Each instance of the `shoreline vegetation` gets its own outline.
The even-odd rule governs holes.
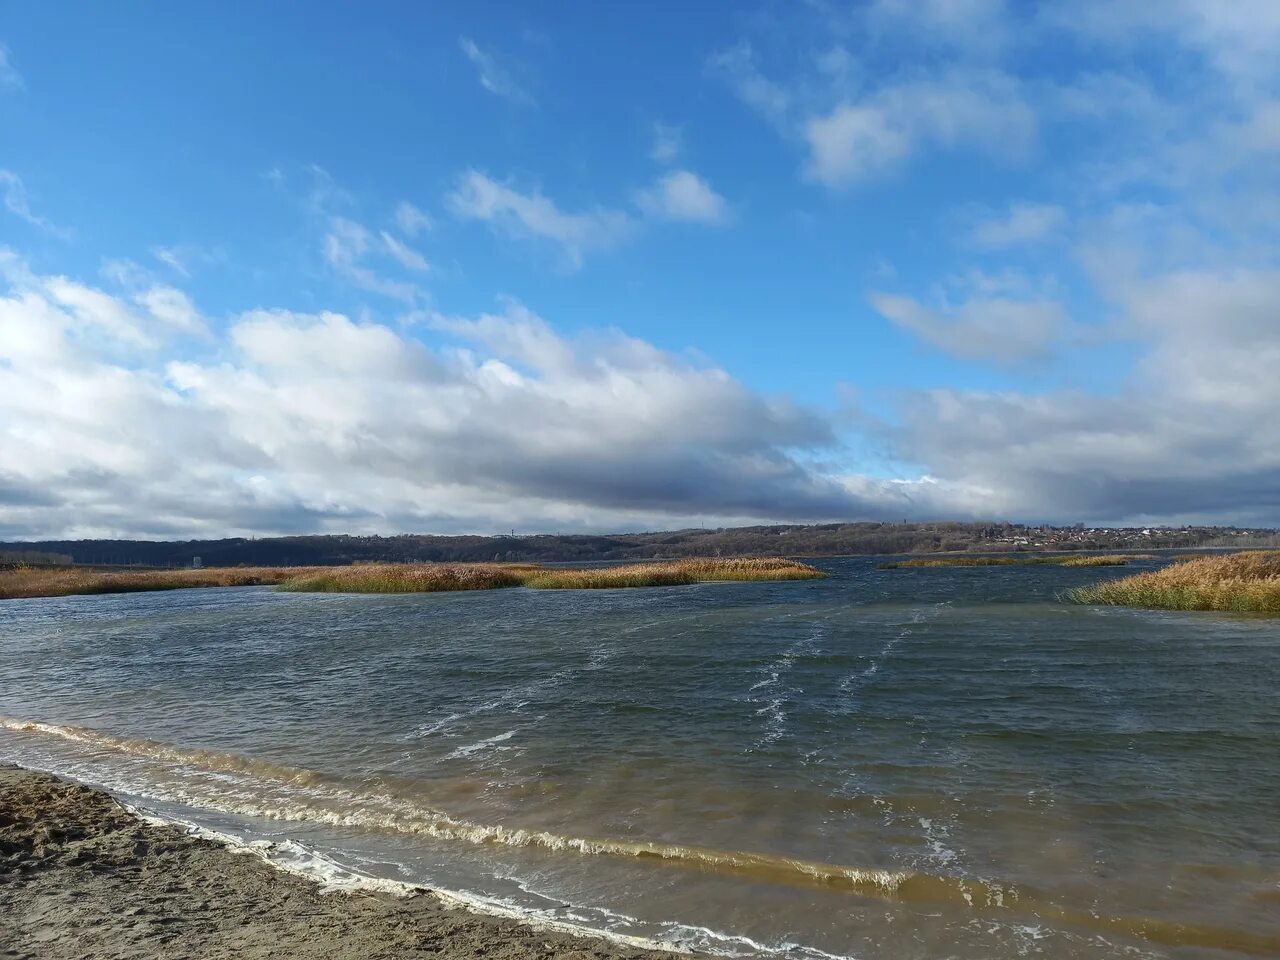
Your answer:
[[[1280,551],[1248,551],[1220,556],[1202,556],[1176,562],[1164,568],[1075,589],[1068,594],[1070,599],[1086,604],[1124,606],[1173,610],[1187,610],[1280,614]]]
[[[1111,555],[1022,556],[1012,557],[966,556],[933,557],[878,563],[877,568],[882,569],[1005,566],[1050,565],[1076,567],[1122,566],[1133,560],[1161,559],[1153,554],[1117,554]]]
[[[803,580],[824,578],[828,575],[811,565],[779,557],[688,560],[640,563],[602,567],[545,567],[539,564],[463,563],[374,563],[335,567],[262,567],[135,571],[106,571],[73,567],[22,567],[0,572],[0,599],[139,592],[194,588],[275,585],[279,590],[293,592],[413,593],[495,589],[522,586],[537,589],[590,589],[671,586],[706,582]]]
[[[0,912],[5,930],[0,955],[65,960],[90,956],[106,960],[194,956],[216,960],[266,960],[283,956],[300,960],[363,960],[370,957],[513,960],[663,960],[677,956],[605,939],[567,925],[556,927],[471,911],[423,887],[386,890],[370,887],[323,889],[315,880],[276,869],[261,859],[191,834],[180,826],[148,822],[119,804],[109,794],[46,774],[0,764]]]

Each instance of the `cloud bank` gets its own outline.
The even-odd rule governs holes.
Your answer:
[[[571,342],[519,304],[501,313],[469,318],[435,316],[431,324],[449,340],[438,349],[387,325],[331,314],[258,309],[230,318],[210,355],[181,360],[190,338],[215,336],[184,294],[168,286],[147,286],[130,295],[31,272],[16,254],[3,253],[7,289],[0,310],[0,536],[177,536],[327,530],[473,530],[626,527],[701,517],[818,519],[904,508],[896,485],[852,483],[806,465],[800,453],[832,448],[837,440],[827,419],[785,400],[760,396],[715,366],[700,366],[613,331]]]

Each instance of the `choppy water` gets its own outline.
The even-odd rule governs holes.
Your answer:
[[[300,595],[255,588],[3,602],[0,616],[0,758],[73,775],[160,811],[245,837],[301,843],[363,873],[459,890],[541,916],[719,953],[807,958],[1199,957],[1280,956],[1280,620],[1084,608],[1057,600],[1067,587],[1125,572],[1047,567],[878,571],[869,559],[823,561],[829,581],[578,592],[522,590],[409,596]]]

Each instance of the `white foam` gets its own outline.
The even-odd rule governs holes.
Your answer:
[[[323,892],[374,891],[402,898],[417,895],[431,895],[450,906],[481,914],[516,920],[536,929],[584,937],[594,937],[634,948],[683,952],[690,952],[656,939],[626,934],[550,917],[540,911],[466,891],[445,890],[366,874],[342,864],[320,852],[293,841],[252,841],[210,829],[177,817],[168,817],[134,805],[121,803],[127,810],[146,822],[156,825],[179,825],[191,835],[217,842],[233,852],[257,857],[274,868],[316,882]]]
[[[800,692],[797,688],[782,683],[783,678],[789,675],[799,657],[817,652],[818,644],[826,631],[819,625],[813,633],[794,642],[786,648],[778,659],[762,668],[761,672],[765,676],[747,689],[747,702],[758,705],[753,714],[764,718],[764,731],[747,751],[759,749],[782,738],[786,732],[788,715],[786,705],[789,699]]]
[[[513,729],[489,738],[457,748],[447,755],[444,759],[455,759],[465,757],[490,748],[512,738],[517,731]]]

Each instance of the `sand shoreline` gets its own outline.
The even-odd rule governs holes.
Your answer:
[[[154,958],[324,958],[328,960],[485,957],[500,960],[558,957],[601,960],[664,960],[681,955],[628,947],[602,938],[546,930],[514,920],[471,912],[424,890],[409,896],[366,890],[326,892],[313,880],[284,871],[180,827],[144,820],[102,791],[12,765],[0,768],[0,959],[19,960],[150,960]]]

